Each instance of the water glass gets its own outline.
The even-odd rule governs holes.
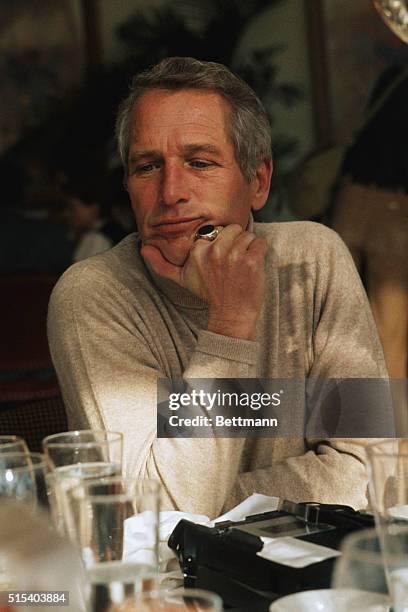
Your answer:
[[[49,468],[45,456],[39,453],[26,453],[0,453],[0,498],[11,498],[17,501],[22,501],[34,508],[38,502],[45,506],[48,506],[46,481]]]
[[[222,612],[223,606],[221,598],[217,595],[208,591],[197,589],[189,589],[181,588],[172,591],[143,593],[133,598],[129,598],[122,604],[111,607],[110,612],[210,612]]]
[[[109,610],[111,605],[122,603],[126,597],[154,589],[156,585],[158,563],[160,487],[157,482],[150,480],[140,480],[117,478],[100,478],[89,481],[85,481],[68,492],[70,516],[69,528],[81,550],[90,585],[90,608],[96,611]],[[128,556],[124,555],[125,541],[126,536],[132,537],[131,551]]]
[[[369,483],[370,500],[375,516],[377,525],[380,530],[386,525],[408,521],[408,441],[400,439],[391,439],[382,442],[367,446],[366,450],[368,459]]]
[[[43,439],[43,449],[54,469],[63,468],[67,466],[79,464],[79,463],[88,465],[103,462],[117,470],[121,469],[123,452],[123,434],[118,432],[105,431],[77,430],[52,435]]]
[[[384,598],[383,606],[390,606],[392,602],[394,612],[408,612],[408,525],[392,524],[383,525],[381,531],[374,529],[363,530],[345,537],[342,546],[342,555],[336,563],[333,578],[333,586],[337,588],[352,589],[357,593],[365,594],[355,608],[348,601],[347,612],[355,609],[360,611],[371,610],[377,612],[376,605],[382,606],[380,598]]]
[[[0,435],[0,454],[5,453],[28,453],[29,451],[28,447],[24,439],[18,436],[14,435]]]
[[[116,432],[83,430],[62,433],[49,436],[43,440],[43,446],[52,470],[48,478],[48,483],[51,507],[55,523],[59,532],[64,535],[70,535],[68,523],[70,512],[68,506],[69,502],[67,496],[68,491],[79,484],[83,480],[88,480],[99,477],[107,477],[120,476],[122,469],[123,441],[123,434]]]
[[[44,604],[31,602],[37,612],[45,612],[61,609],[67,612],[85,612],[84,597],[84,582],[83,571],[77,551],[64,539],[60,538],[49,529],[49,514],[38,508],[33,513],[27,505],[10,500],[2,500],[0,507],[0,591],[47,591]],[[2,608],[0,603],[0,610],[27,610],[32,609],[22,605]],[[49,593],[53,591],[61,591],[60,595]],[[4,598],[7,602],[7,594],[3,593]],[[50,602],[56,602],[53,606]]]

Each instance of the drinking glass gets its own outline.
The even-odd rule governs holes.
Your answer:
[[[118,432],[102,431],[80,430],[47,436],[43,441],[43,447],[49,461],[52,471],[48,479],[51,508],[58,531],[62,534],[69,535],[68,527],[66,523],[69,516],[67,493],[70,489],[78,485],[81,481],[98,477],[120,476],[122,468],[123,442],[123,434]]]
[[[30,610],[31,608],[16,604],[7,606],[7,594],[1,591],[47,591],[46,601],[57,602],[53,604],[30,603],[37,612],[44,612],[61,609],[65,611],[85,612],[84,597],[84,582],[83,571],[77,551],[68,541],[59,537],[49,529],[49,514],[38,508],[34,512],[25,504],[7,499],[0,504],[0,600],[2,594],[5,607],[0,606],[0,610],[5,611]]]
[[[47,498],[47,493],[46,480],[49,469],[46,459],[43,454],[37,453],[0,453],[0,498],[12,498],[18,501],[23,501],[34,508],[38,502],[46,506],[48,505]]]
[[[408,520],[408,440],[393,439],[366,446],[369,480],[369,488],[371,504],[375,515],[377,525],[380,531],[386,525]]]
[[[102,462],[106,464],[106,476],[112,475],[112,470],[116,473],[121,470],[123,450],[123,434],[118,432],[105,431],[77,430],[52,435],[44,438],[43,443],[44,452],[47,456],[54,469],[64,468],[71,465],[84,464],[91,467]]]
[[[129,598],[119,605],[113,605],[108,612],[215,612],[222,612],[223,606],[221,598],[217,595],[208,591],[197,589],[189,589],[181,588],[173,591],[161,592],[151,592],[139,594],[134,598]]]
[[[150,480],[139,480],[116,477],[114,478],[100,478],[89,481],[83,481],[68,492],[70,518],[69,528],[82,552],[82,556],[90,585],[90,608],[98,612],[109,609],[112,604],[122,603],[127,596],[154,589],[156,585],[158,562],[160,487],[157,482]],[[132,536],[133,555],[126,559],[124,557],[125,533]]]
[[[383,554],[389,588],[394,600],[394,610],[408,610],[408,441],[404,439],[392,439],[366,446],[368,461],[370,498],[375,516],[379,540]]]
[[[344,612],[364,612],[373,610],[377,611],[375,606],[383,604],[385,608],[380,608],[388,611],[390,602],[383,558],[377,534],[375,529],[365,529],[344,538],[341,548],[342,553],[335,564],[332,580],[332,588],[346,590],[351,594],[344,602]]]
[[[28,453],[29,451],[28,447],[24,439],[18,436],[14,435],[0,435],[0,454],[5,453]]]
[[[394,612],[408,612],[408,525],[389,524],[383,526],[381,534],[375,529],[362,530],[346,537],[343,542],[342,549],[342,555],[336,563],[333,578],[333,586],[342,588],[353,589],[362,594],[360,605],[355,607],[356,610],[373,610],[377,611],[375,598],[388,596],[388,606],[392,603]],[[347,611],[350,612],[355,609],[348,602]],[[382,602],[378,601],[379,607]]]

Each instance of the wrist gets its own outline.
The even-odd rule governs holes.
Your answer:
[[[247,319],[230,319],[223,317],[219,317],[216,315],[210,313],[207,326],[207,331],[218,334],[235,338],[254,341],[256,337],[256,319],[249,318]]]

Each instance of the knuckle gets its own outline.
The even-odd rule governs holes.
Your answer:
[[[226,228],[228,231],[227,235],[228,235],[233,238],[234,238],[243,233],[243,229],[242,229],[241,225],[237,224],[231,224]]]
[[[258,259],[252,256],[248,258],[246,263],[249,270],[253,272],[257,271],[259,268],[260,263]]]

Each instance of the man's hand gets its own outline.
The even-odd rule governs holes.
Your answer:
[[[172,280],[208,301],[209,307],[208,331],[234,337],[246,339],[255,339],[256,325],[263,304],[265,288],[265,261],[267,250],[267,242],[262,238],[258,238],[252,232],[243,231],[240,225],[234,224],[224,228],[213,243],[199,238],[193,245],[183,267],[176,266],[168,262],[157,248],[149,245],[143,246],[141,253],[144,258],[158,275]]]

